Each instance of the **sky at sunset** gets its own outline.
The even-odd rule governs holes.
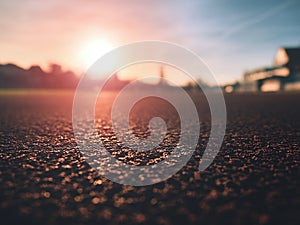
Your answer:
[[[231,82],[240,79],[245,70],[251,69],[271,64],[275,53],[280,46],[300,46],[300,1],[296,0],[287,1],[271,0],[262,1],[226,0],[176,1],[172,0],[158,1],[149,0],[142,1],[134,0],[130,1],[64,0],[47,0],[43,1],[25,0],[1,0],[0,5],[0,63],[11,62],[26,67],[36,63],[47,69],[48,64],[53,62],[62,64],[64,68],[73,70],[79,73],[83,72],[98,56],[113,48],[133,41],[150,40],[162,40],[176,43],[185,46],[199,55],[210,67],[215,74],[219,83]]]

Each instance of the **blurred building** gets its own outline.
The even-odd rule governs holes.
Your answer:
[[[300,89],[300,48],[280,48],[276,53],[273,65],[274,66],[262,68],[251,71],[246,72],[244,75],[244,88],[255,91],[282,91],[287,90]]]
[[[300,90],[300,47],[295,48],[280,48],[277,52],[275,56],[273,65],[269,67],[264,67],[250,71],[247,71],[244,75],[244,79],[237,85],[228,85],[224,88],[231,91],[264,91],[262,92],[271,91],[281,91],[296,90]]]

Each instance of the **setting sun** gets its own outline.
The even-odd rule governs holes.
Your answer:
[[[93,40],[92,40],[83,45],[80,55],[80,60],[81,60],[83,65],[87,67],[91,65],[93,63],[99,58],[106,53],[113,49],[113,47],[114,47],[112,43],[105,39],[95,39]]]

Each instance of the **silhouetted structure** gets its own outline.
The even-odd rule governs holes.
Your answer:
[[[50,65],[50,72],[46,72],[42,70],[40,66],[36,65],[32,66],[28,69],[22,68],[14,64],[9,64],[1,65],[0,63],[0,88],[37,88],[42,89],[46,88],[47,89],[67,88],[74,89],[78,85],[79,77],[75,75],[72,71],[63,71],[60,65],[56,64]]]
[[[277,52],[275,56],[273,66],[268,67],[264,67],[250,71],[245,72],[243,81],[232,84],[226,85],[224,87],[225,92],[244,92],[251,91],[249,92],[261,91],[277,91],[296,90],[300,90],[300,47],[295,48],[280,48]]]
[[[164,78],[165,78],[164,68],[162,64],[160,67],[160,71],[159,75],[160,79],[158,83],[158,85],[162,85],[167,86],[168,84]]]
[[[273,91],[295,89],[300,89],[300,47],[296,48],[280,48],[276,53],[274,61],[273,66],[269,67],[266,67],[246,72],[244,75],[244,83],[243,85],[246,90],[263,91]]]
[[[120,90],[130,83],[130,80],[120,80],[117,73],[113,74],[110,78],[105,81],[105,86],[104,84],[103,90]]]

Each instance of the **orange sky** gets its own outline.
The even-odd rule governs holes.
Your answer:
[[[28,1],[20,6],[9,3],[2,3],[6,7],[8,11],[12,11],[16,15],[6,14],[7,18],[8,24],[4,24],[4,32],[6,31],[0,46],[5,55],[0,55],[0,63],[12,62],[27,68],[34,64],[41,65],[43,69],[47,70],[50,63],[57,63],[62,64],[64,69],[71,69],[78,73],[82,73],[96,60],[103,54],[120,45],[129,43],[135,41],[152,39],[167,40],[167,31],[164,32],[160,27],[168,25],[168,19],[166,18],[162,9],[156,8],[156,12],[152,14],[144,14],[145,8],[141,5],[137,4],[132,8],[122,1],[115,4],[101,4],[94,2],[76,1],[77,4],[68,4],[57,1],[46,1],[42,3],[34,1]],[[159,65],[150,64],[133,66],[120,72],[120,77],[124,79],[135,77],[130,75],[146,71],[143,75],[159,75]],[[183,74],[173,68],[165,69],[166,73],[177,71],[177,76],[175,82],[184,82],[184,79],[179,77]],[[156,30],[158,22],[161,30]],[[158,4],[152,4],[154,8]]]
[[[81,74],[95,58],[95,52],[91,50],[91,55],[86,54],[94,43],[105,43],[99,49],[100,55],[111,48],[131,42],[145,40],[161,40],[180,44],[196,52],[214,71],[219,82],[229,82],[240,79],[245,70],[263,66],[271,64],[275,53],[279,47],[299,45],[299,11],[300,5],[298,0],[283,1],[275,0],[257,1],[259,0],[241,2],[237,0],[219,1],[215,0],[209,1],[204,0],[182,1],[178,0],[152,1],[134,1],[113,0],[109,1],[87,0],[47,0],[43,1],[27,0],[2,0],[0,4],[0,63],[12,62],[28,68],[31,64],[40,64],[45,70],[50,62],[62,64],[65,69],[72,69]]]

